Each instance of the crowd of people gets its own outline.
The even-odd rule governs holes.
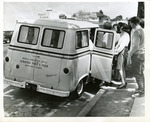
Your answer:
[[[128,24],[124,23],[121,22],[112,26],[111,23],[107,22],[103,25],[103,28],[106,29],[112,30],[112,29],[116,31],[118,36],[118,39],[116,43],[115,50],[115,54],[117,57],[118,58],[117,63],[117,68],[119,72],[121,78],[121,82],[119,83],[115,81],[112,81],[112,83],[118,83],[118,88],[121,88],[126,87],[126,74],[125,69],[127,69],[131,71],[130,74],[132,77],[135,77],[138,87],[134,94],[133,93],[133,97],[144,96],[144,90],[145,88],[144,83],[145,85],[144,76],[144,61],[145,57],[144,46],[144,21],[139,19],[138,17],[133,17],[128,20]]]

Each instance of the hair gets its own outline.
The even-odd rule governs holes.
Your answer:
[[[115,24],[114,23],[113,28],[116,26],[117,27],[119,25]]]
[[[132,17],[130,20],[129,18],[129,22],[134,23],[136,25],[140,23],[140,19],[137,17],[136,16]]]
[[[143,29],[144,27],[144,19],[141,19],[140,21],[140,25]]]
[[[126,32],[129,32],[130,30],[130,29],[129,25],[125,24],[121,26],[121,29]]]
[[[120,28],[124,25],[126,24],[122,22],[119,22],[118,24]]]
[[[120,22],[117,24],[117,33],[121,33],[120,28],[121,30],[121,27],[126,23]]]
[[[110,22],[105,22],[107,23],[104,23],[103,27],[104,29],[108,29],[111,30],[112,28],[112,26]]]
[[[114,24],[113,27],[113,29],[116,25],[117,28],[116,32],[119,33],[120,33],[120,26],[118,24]]]

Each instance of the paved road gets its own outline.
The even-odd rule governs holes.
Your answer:
[[[130,96],[134,93],[131,91],[129,91],[125,89],[121,90],[106,90],[105,92],[100,98],[94,106],[88,113],[86,116],[101,117],[128,117],[130,114],[134,100],[135,99]],[[102,112],[99,112],[100,111]]]
[[[81,97],[81,98],[75,100],[68,98],[63,98],[45,94],[37,92],[35,92],[11,86],[7,86],[5,83],[4,88],[4,106],[5,116],[8,117],[36,117],[59,116],[63,116],[67,117],[76,116],[76,115],[94,96],[98,89],[96,89],[92,90],[91,87],[86,86],[84,94]]]
[[[124,116],[129,116],[130,113],[134,102],[134,98],[131,97],[133,91],[132,87],[136,87],[136,84],[128,80],[128,84],[126,89],[115,89],[115,87],[109,86],[104,86],[102,87],[104,91],[103,93],[99,93],[102,89],[98,86],[92,84],[88,84],[85,89],[85,91],[81,97],[81,98],[75,100],[67,98],[63,98],[45,94],[31,91],[11,86],[4,85],[4,106],[5,116],[8,117],[65,117],[86,116],[90,116],[94,117],[95,116],[99,117]],[[95,97],[98,96],[97,98]]]
[[[132,95],[137,87],[137,82],[136,84],[135,79],[128,79],[126,80],[127,84],[127,87],[123,89],[115,89],[115,87],[105,86],[102,87],[106,90],[105,91],[102,95],[96,94],[94,98],[89,102],[91,103],[95,98],[98,99],[95,104],[95,105],[91,107],[91,109],[85,114],[79,116],[83,116],[102,117],[129,117],[127,116],[134,117],[144,117],[145,113],[145,97],[135,98],[132,97]],[[90,106],[90,104],[89,105],[86,106]]]

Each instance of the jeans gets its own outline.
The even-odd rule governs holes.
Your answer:
[[[137,81],[138,87],[137,92],[143,93],[144,95],[145,91],[145,86],[144,71],[144,67],[145,55],[143,54],[137,54],[139,55],[134,55],[131,57],[132,65],[131,63],[132,77],[133,75],[136,79],[136,83]]]

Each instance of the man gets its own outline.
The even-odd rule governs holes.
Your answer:
[[[128,53],[128,59],[127,57],[128,65],[131,65],[131,69],[133,74],[132,74],[136,79],[137,85],[138,83],[138,88],[134,94],[133,93],[133,97],[144,96],[144,86],[145,88],[144,83],[144,52],[145,54],[144,49],[145,51],[144,46],[144,32],[140,25],[139,26],[140,21],[138,17],[132,17],[129,21],[131,28],[132,28],[131,33],[131,42],[130,49]]]

